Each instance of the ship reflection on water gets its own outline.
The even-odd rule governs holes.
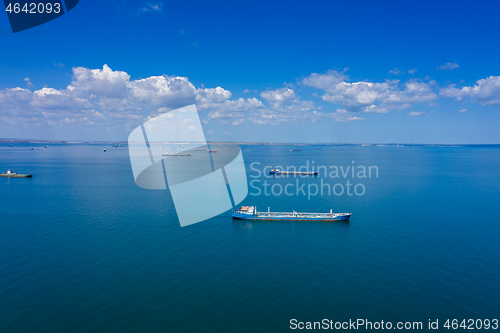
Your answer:
[[[283,220],[279,221],[273,220],[243,220],[233,219],[232,221],[234,226],[241,230],[251,230],[256,229],[260,227],[266,227],[276,225],[280,225],[280,229],[284,225],[289,225],[294,227],[299,226],[314,225],[316,226],[321,225],[333,227],[337,227],[346,228],[350,226],[349,220],[337,221],[289,221]]]

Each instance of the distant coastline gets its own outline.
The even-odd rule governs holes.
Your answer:
[[[292,142],[288,143],[266,142],[242,142],[220,141],[210,141],[207,143],[216,144],[230,144],[260,146],[303,146],[301,147],[315,146],[319,147],[324,146],[342,146],[365,147],[468,147],[472,146],[485,147],[489,146],[500,147],[500,144],[457,144],[435,143],[431,144],[413,143],[319,143],[294,143]],[[7,143],[14,144],[12,143],[55,144],[118,144],[125,145],[129,142],[123,141],[98,141],[58,140],[25,139],[11,138],[0,138],[0,143]],[[171,143],[172,144],[193,144],[197,142],[182,142],[161,142],[165,144]]]

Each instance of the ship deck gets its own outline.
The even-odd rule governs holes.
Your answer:
[[[349,213],[305,213],[285,212],[258,212],[254,215],[257,217],[267,217],[271,218],[282,217],[295,217],[307,219],[308,218],[330,218],[348,215],[352,215]]]

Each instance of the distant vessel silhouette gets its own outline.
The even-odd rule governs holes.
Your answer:
[[[5,177],[22,178],[31,178],[32,176],[32,174],[18,174],[9,169],[6,173],[0,173],[0,177]]]

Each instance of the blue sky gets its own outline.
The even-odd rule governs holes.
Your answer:
[[[12,34],[6,13],[0,16],[0,36],[3,48],[0,57],[0,137],[75,140],[126,140],[130,131],[150,117],[195,102],[202,115],[208,140],[302,142],[500,143],[500,87],[498,2],[421,1],[412,3],[344,1],[306,2],[250,2],[82,1],[69,13],[53,21],[26,31]]]

